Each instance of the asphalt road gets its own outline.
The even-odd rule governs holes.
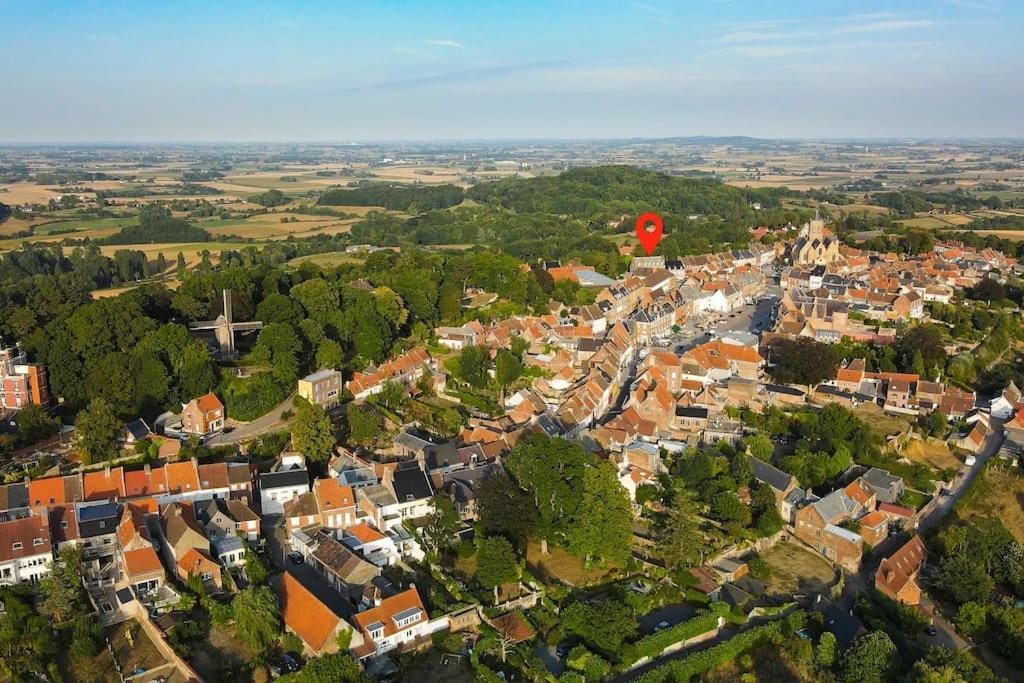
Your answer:
[[[243,423],[235,422],[229,417],[227,421],[228,425],[235,427],[229,432],[222,432],[211,437],[207,440],[206,445],[213,446],[236,444],[253,439],[263,434],[281,430],[287,425],[287,421],[283,417],[283,413],[289,410],[294,410],[293,400],[294,393],[266,414],[249,423]]]

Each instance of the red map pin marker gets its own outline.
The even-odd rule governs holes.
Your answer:
[[[652,212],[648,212],[639,216],[636,221],[636,234],[649,257],[653,253],[662,238],[663,232],[663,222],[660,216]]]

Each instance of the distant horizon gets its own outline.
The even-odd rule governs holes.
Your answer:
[[[723,141],[733,139],[742,139],[759,142],[836,143],[871,143],[956,142],[1004,142],[1024,144],[1024,136],[990,136],[968,135],[936,136],[880,136],[862,137],[840,136],[786,137],[766,137],[738,134],[726,135],[681,135],[648,137],[638,136],[616,137],[597,137],[449,138],[389,138],[358,140],[305,139],[268,139],[208,140],[186,139],[142,140],[56,140],[0,141],[0,147],[99,147],[194,146],[291,145],[320,145],[340,147],[373,146],[395,144],[464,144],[585,143],[634,142],[647,143],[683,141]]]
[[[524,0],[514,5],[453,0],[443,3],[409,3],[399,0],[355,4],[312,0],[247,0],[226,5],[193,0],[170,3],[110,3],[99,0],[1,0],[0,22],[12,28],[0,44],[0,87],[7,97],[0,111],[0,135],[12,143],[156,142],[351,141],[617,140],[667,138],[689,130],[720,137],[737,130],[768,140],[1024,138],[1024,65],[1019,46],[1024,30],[1024,3],[1007,0],[832,0],[785,0],[774,3],[742,3],[719,0],[566,0],[559,2]]]

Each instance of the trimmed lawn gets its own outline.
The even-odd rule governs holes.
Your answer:
[[[831,564],[824,558],[804,547],[798,541],[792,540],[786,543],[781,542],[760,555],[772,568],[772,576],[769,582],[768,593],[778,595],[788,595],[821,591],[834,579],[834,570]]]

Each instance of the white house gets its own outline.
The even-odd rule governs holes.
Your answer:
[[[300,454],[287,453],[282,455],[281,461],[273,471],[261,474],[259,478],[260,490],[261,511],[262,515],[277,514],[282,514],[284,504],[289,501],[310,490],[309,475],[305,467],[304,460]]]
[[[0,522],[0,585],[12,585],[23,582],[36,582],[50,572],[53,558],[48,521],[46,514]]]

